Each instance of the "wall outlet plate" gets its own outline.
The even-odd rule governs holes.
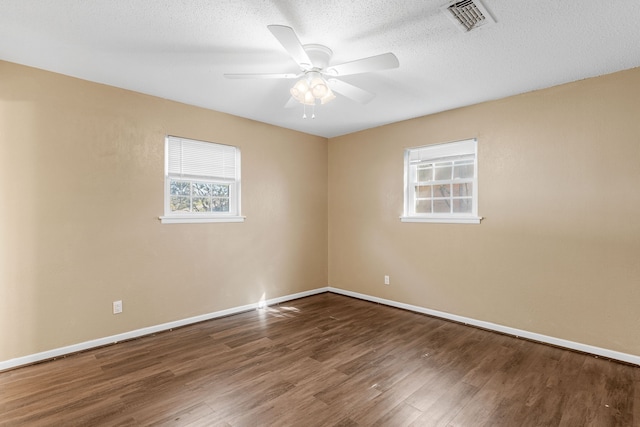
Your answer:
[[[122,313],[123,309],[123,305],[121,300],[119,300],[113,302],[113,314],[117,314]]]
[[[384,278],[384,283],[385,285],[389,285],[390,283],[390,277],[387,275],[385,275]]]

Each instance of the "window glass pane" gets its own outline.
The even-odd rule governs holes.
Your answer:
[[[193,185],[193,196],[209,196],[211,193],[213,184],[198,182],[194,182]]]
[[[209,212],[211,209],[211,202],[209,198],[199,197],[194,197],[192,207],[192,211],[195,212]]]
[[[451,195],[451,184],[444,184],[440,185],[434,186],[434,197],[450,197]]]
[[[436,213],[450,213],[451,211],[451,205],[450,200],[447,200],[437,199],[433,201],[433,212]]]
[[[416,197],[419,198],[431,198],[432,196],[432,186],[417,186],[416,189]]]
[[[173,212],[177,211],[188,212],[190,211],[190,198],[182,196],[170,196],[170,210]]]
[[[473,184],[471,183],[462,183],[460,184],[453,184],[452,186],[453,190],[452,195],[455,197],[461,197],[472,196],[473,194]]]
[[[210,193],[214,196],[221,197],[229,197],[229,185],[213,184],[212,187],[212,193]]]
[[[418,182],[422,182],[431,181],[433,180],[433,169],[432,165],[425,165],[421,166],[417,166],[417,178]]]
[[[170,194],[173,195],[190,195],[190,182],[186,181],[181,181],[173,180],[173,178],[170,182]]]
[[[451,164],[452,163],[449,162],[445,163],[437,164],[435,170],[435,180],[450,180],[452,177],[452,169]]]
[[[458,179],[473,178],[474,174],[474,167],[473,162],[467,161],[461,161],[459,162],[455,162],[454,170],[454,174],[453,178]]]
[[[472,211],[472,199],[470,198],[466,198],[464,199],[454,199],[453,202],[453,212],[456,213],[471,213]]]
[[[432,212],[431,207],[431,200],[420,200],[416,202],[415,211],[418,214],[430,213]]]
[[[210,210],[217,212],[228,212],[229,210],[229,199],[227,198],[213,198],[212,201],[212,209]]]

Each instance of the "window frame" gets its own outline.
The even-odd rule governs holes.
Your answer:
[[[244,222],[245,217],[241,215],[241,178],[240,149],[235,146],[168,135],[165,138],[164,185],[164,215],[160,217],[161,223],[202,223],[225,222]],[[192,183],[215,184],[229,186],[229,211],[190,212],[178,211],[171,211],[171,180],[176,181],[190,182],[190,193],[188,197],[191,204],[194,197]],[[216,176],[211,172],[200,172],[188,170],[190,166],[183,158],[181,153],[179,163],[181,172],[170,172],[170,144],[184,144],[194,147],[199,145],[202,150],[213,156],[224,151],[229,152],[229,148],[233,149],[234,158],[232,172],[228,171],[232,168],[226,167],[226,176]],[[221,164],[214,161],[216,167],[222,168]],[[201,165],[197,165],[194,169],[199,169]]]
[[[473,138],[458,141],[407,148],[404,152],[404,201],[403,214],[400,218],[402,222],[452,223],[479,224],[482,218],[478,214],[478,170],[477,139]],[[447,185],[454,185],[464,183],[472,183],[472,189],[471,196],[455,196],[451,194],[447,197],[439,198],[436,200],[471,200],[471,212],[467,213],[462,212],[458,213],[451,212],[445,213],[416,213],[416,187],[420,186],[435,187],[440,182]],[[456,161],[472,161],[473,165],[473,177],[467,178],[456,178],[452,176],[448,179],[436,180],[435,173],[430,181],[418,181],[417,172],[420,165],[425,165],[452,162],[451,168],[453,173]],[[433,194],[428,198],[433,203],[436,199]]]

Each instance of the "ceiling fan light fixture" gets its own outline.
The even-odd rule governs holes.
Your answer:
[[[295,97],[299,96],[304,96],[304,92],[305,93],[309,90],[309,86],[307,80],[303,78],[297,82],[295,84],[290,90],[291,94]]]
[[[320,103],[323,105],[331,101],[336,98],[335,94],[330,90],[332,89],[327,88],[327,93],[321,98],[320,99]]]
[[[314,97],[317,99],[321,99],[322,98],[327,94],[328,90],[328,88],[326,82],[321,78],[314,78],[311,83],[310,87]]]
[[[299,102],[306,105],[315,105],[317,100],[319,100],[321,104],[325,104],[336,98],[330,89],[326,80],[317,72],[309,72],[305,77],[296,82],[290,90],[291,95]]]
[[[391,52],[358,59],[329,67],[333,52],[328,47],[318,44],[308,44],[302,45],[293,28],[283,25],[267,25],[269,30],[300,68],[300,73],[295,74],[291,73],[233,74],[224,74],[225,78],[236,79],[254,78],[263,79],[295,79],[304,76],[289,89],[291,97],[284,106],[289,109],[297,102],[305,105],[327,104],[336,98],[332,88],[341,96],[362,104],[366,104],[374,98],[375,94],[336,78],[346,76],[391,69],[398,68],[399,64],[398,58]],[[466,2],[481,1],[479,0],[449,0],[456,2],[454,7],[459,8]]]
[[[311,91],[306,91],[308,92],[304,93],[303,99],[302,103],[308,105],[315,105],[315,101],[316,99],[313,95]]]
[[[317,99],[321,99],[327,94],[328,90],[328,89],[324,84],[320,84],[313,87],[312,92],[313,96]]]

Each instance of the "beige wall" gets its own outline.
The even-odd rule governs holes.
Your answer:
[[[327,286],[327,140],[243,119],[0,61],[0,361],[259,301],[263,295],[268,299]],[[160,224],[158,218],[163,212],[164,136],[169,134],[240,146],[242,155],[242,201],[245,224]],[[123,299],[124,314],[111,315],[111,301]]]
[[[329,282],[331,286],[630,354],[640,355],[640,155],[640,68],[399,123],[329,140]],[[485,218],[480,225],[401,223],[403,180],[403,148],[462,139],[478,137],[479,179],[479,214]],[[390,275],[391,286],[383,285],[383,275]]]
[[[640,68],[374,129],[328,140],[303,134],[206,110],[0,61],[0,361],[255,302],[327,285],[640,356],[640,159]],[[166,134],[237,145],[242,149],[244,224],[159,224],[163,206],[163,142]],[[401,223],[403,148],[473,137],[478,137],[481,225]],[[111,301],[124,300],[124,314],[111,315]],[[383,285],[383,275],[391,275],[391,286]]]

